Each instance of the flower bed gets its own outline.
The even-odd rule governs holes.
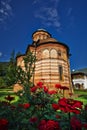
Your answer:
[[[23,90],[20,92],[18,94],[20,98],[20,99],[16,105],[12,103],[11,102],[15,99],[14,97],[9,95],[6,98],[5,96],[5,100],[6,101],[0,102],[0,130],[87,130],[87,105],[84,106],[82,102],[77,100],[72,99],[72,94],[70,94],[70,98],[67,99],[61,95],[60,91],[61,89],[64,91],[68,89],[69,88],[59,85],[60,84],[55,85],[56,89],[57,90],[47,90],[49,89],[45,86],[44,86],[42,82],[40,82],[35,86],[30,88],[30,91],[28,91],[28,88]],[[56,98],[57,100],[54,99]]]

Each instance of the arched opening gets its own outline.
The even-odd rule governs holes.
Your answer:
[[[48,49],[44,49],[42,53],[42,57],[45,58],[49,58],[49,50]]]
[[[77,82],[74,86],[75,89],[80,89],[80,86],[82,86],[78,83]]]
[[[57,58],[57,51],[55,49],[51,49],[50,52],[50,57],[53,58]]]

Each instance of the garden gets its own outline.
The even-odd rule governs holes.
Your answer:
[[[43,82],[39,82],[35,85],[31,82],[31,78],[33,74],[35,68],[34,68],[33,64],[36,60],[34,54],[30,53],[24,58],[25,66],[25,71],[24,71],[19,67],[13,66],[13,67],[10,65],[11,68],[8,70],[11,70],[8,76],[9,81],[10,85],[12,84],[19,83],[23,85],[23,90],[21,90],[16,93],[15,94],[12,90],[12,86],[11,88],[5,88],[1,89],[0,94],[1,98],[0,99],[0,130],[87,130],[87,109],[86,94],[83,93],[83,91],[75,91],[75,94],[69,93],[69,98],[64,97],[64,92],[69,90],[66,86],[61,86],[61,84],[55,84],[55,90],[48,90],[47,86],[45,86]],[[77,95],[77,99],[73,96]],[[15,73],[15,78],[14,76]]]

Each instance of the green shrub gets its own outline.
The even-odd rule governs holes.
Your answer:
[[[6,86],[5,81],[3,77],[0,77],[0,88],[5,88]]]

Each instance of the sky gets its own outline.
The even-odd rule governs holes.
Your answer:
[[[38,29],[44,29],[48,31],[52,36],[52,37],[61,42],[64,43],[69,46],[70,50],[71,57],[70,58],[70,68],[75,70],[77,69],[86,68],[87,66],[87,0],[0,0],[0,62],[2,62],[9,61],[12,51],[15,50],[15,53],[20,52],[23,54],[25,53],[26,49],[29,44],[32,44],[32,34]]]

